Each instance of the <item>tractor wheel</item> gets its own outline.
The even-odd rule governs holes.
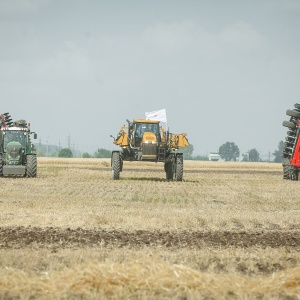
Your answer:
[[[26,177],[36,177],[37,175],[37,160],[36,155],[27,155],[26,158],[27,162],[26,163]]]
[[[283,146],[284,148],[288,147],[286,148],[293,148],[294,147],[294,143],[292,142],[288,142],[288,141],[284,143]]]
[[[294,147],[294,143],[289,142],[285,142],[287,143],[283,143],[285,144],[284,147],[291,148],[293,149]]]
[[[294,104],[294,107],[299,110],[300,110],[300,104],[299,103],[295,103],[297,104]]]
[[[295,169],[294,168],[290,168],[290,179],[294,181],[298,181],[298,171]]]
[[[299,175],[298,171],[295,171],[292,176],[292,180],[298,181],[299,179]]]
[[[292,151],[286,150],[287,149],[283,150],[282,155],[287,155],[285,156],[291,157],[292,153]]]
[[[295,137],[289,136],[288,135],[285,139],[286,141],[294,144],[295,142]]]
[[[288,152],[292,152],[293,150],[293,148],[286,146],[284,146],[283,149],[283,151]]]
[[[183,156],[181,155],[177,155],[176,160],[176,172],[175,177],[176,181],[182,181],[183,175]]]
[[[174,174],[173,169],[173,163],[171,162],[167,162],[165,163],[166,179],[169,181],[173,181]]]
[[[288,109],[286,112],[286,115],[297,118],[297,120],[300,116],[300,112],[295,110]]]
[[[121,166],[121,157],[119,152],[113,152],[112,157],[112,179],[117,180],[120,178]]]
[[[284,164],[283,167],[283,179],[290,179],[289,176],[289,165]]]
[[[285,127],[292,128],[290,129],[295,129],[296,128],[296,124],[292,122],[288,121],[283,121],[282,125]]]
[[[2,154],[0,154],[0,177],[4,176],[3,175],[3,161]]]
[[[297,132],[297,130],[293,129],[295,130],[288,130],[287,132],[287,136],[291,137],[296,138]]]
[[[282,155],[283,159],[284,158],[290,159],[291,158],[291,154],[290,154],[283,152]]]

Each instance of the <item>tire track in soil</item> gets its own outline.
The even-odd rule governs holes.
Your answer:
[[[19,249],[27,247],[32,247],[40,249],[45,248],[56,249],[71,248],[94,247],[100,246],[117,247],[163,246],[169,248],[193,248],[197,249],[209,246],[236,247],[250,247],[255,246],[276,248],[281,247],[291,247],[300,251],[300,231],[273,231],[249,232],[243,231],[239,232],[219,231],[206,232],[196,231],[179,231],[173,232],[169,231],[145,230],[139,230],[130,232],[119,230],[96,230],[79,228],[75,229],[68,228],[66,229],[49,227],[45,228],[33,227],[0,227],[0,249]]]
[[[237,172],[240,174],[254,174],[275,175],[281,175],[284,173],[280,170],[281,171],[275,170],[261,170],[257,169],[249,170],[233,170],[215,169],[217,170],[211,169],[197,169],[193,170],[192,169],[188,170],[184,170],[184,173],[199,173],[212,174],[216,173],[221,174],[236,174]],[[128,168],[124,167],[124,171],[130,171],[136,173],[164,173],[164,171],[163,167],[160,169],[145,169],[141,168],[141,169],[129,167]],[[90,167],[86,168],[85,167],[81,169],[86,169],[96,171],[111,171],[111,168],[105,167],[104,169],[103,167],[95,168],[97,167],[91,168]]]

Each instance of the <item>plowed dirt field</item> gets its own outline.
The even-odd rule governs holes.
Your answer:
[[[228,231],[220,232],[195,232],[191,231],[165,232],[155,230],[149,231],[143,230],[139,230],[132,232],[128,232],[117,230],[89,230],[80,228],[72,229],[25,227],[2,227],[0,230],[0,249],[20,249],[34,245],[35,248],[50,248],[55,249],[91,247],[100,246],[126,247],[155,246],[164,246],[170,248],[190,248],[199,249],[212,246],[217,247],[253,247],[253,246],[274,248],[285,247],[291,247],[300,251],[300,231],[290,232],[282,231],[260,232],[248,232],[244,231],[238,232],[232,232]]]

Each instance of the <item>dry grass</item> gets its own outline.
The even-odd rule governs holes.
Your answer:
[[[26,226],[33,225],[41,227],[49,226],[94,228],[98,227],[110,229],[117,228],[126,230],[147,229],[181,230],[186,229],[216,230],[223,229],[233,230],[276,229],[299,229],[300,200],[298,193],[299,183],[282,180],[280,164],[254,163],[185,162],[184,182],[166,182],[162,164],[140,163],[125,163],[120,181],[111,181],[110,160],[84,159],[38,159],[38,179],[1,178],[0,205],[1,209],[0,224],[7,226],[21,225]]]
[[[204,297],[209,297],[217,299],[258,297],[262,299],[280,299],[280,295],[297,296],[300,292],[300,267],[276,273],[260,278],[254,278],[233,274],[206,274],[182,265],[170,265],[162,261],[141,259],[137,261],[129,261],[117,264],[108,262],[104,263],[92,262],[88,264],[79,265],[75,268],[60,272],[54,272],[50,274],[46,272],[39,276],[25,274],[21,271],[12,269],[0,270],[0,278],[8,278],[7,282],[0,282],[0,287],[3,294],[8,293],[12,295],[21,295],[25,298],[33,296],[40,298],[61,298],[65,297],[79,298],[81,297],[99,299],[99,297],[108,297],[113,299],[142,297],[150,299],[161,298],[171,298],[198,299]]]
[[[20,178],[0,178],[0,227],[18,226],[103,229],[116,229],[134,232],[138,229],[168,231],[196,230],[207,231],[284,231],[300,231],[299,216],[300,207],[299,182],[282,181],[281,164],[255,163],[234,163],[185,161],[184,182],[166,182],[162,164],[140,163],[124,163],[124,170],[119,181],[111,180],[110,159],[70,159],[38,158],[38,177],[34,179]],[[131,247],[119,249],[101,246],[94,248],[72,249],[62,249],[57,252],[49,250],[38,250],[33,247],[20,249],[4,249],[0,251],[0,298],[15,298],[97,299],[101,298],[118,299],[170,299],[199,299],[203,298],[222,299],[297,299],[300,294],[300,257],[298,248],[217,248],[205,246],[201,249],[169,249],[162,247]]]

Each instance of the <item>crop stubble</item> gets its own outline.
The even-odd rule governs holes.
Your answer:
[[[286,276],[299,267],[300,236],[298,182],[282,181],[281,165],[268,163],[234,163],[185,161],[184,182],[166,182],[162,164],[140,163],[124,163],[124,170],[119,181],[112,181],[109,159],[52,159],[38,158],[38,177],[34,179],[16,178],[1,178],[0,204],[1,210],[0,225],[1,275],[7,277],[22,273],[26,281],[31,280],[37,283],[45,278],[41,274],[51,272],[52,292],[61,297],[84,294],[91,298],[95,298],[102,294],[108,298],[133,296],[154,297],[158,295],[162,297],[214,297],[266,295],[295,297],[300,290],[300,279],[292,284],[293,288],[274,291],[249,290],[245,281],[244,288],[226,286],[227,279],[235,275],[238,283],[243,276],[251,276],[251,280],[267,280],[277,272],[287,272]],[[133,282],[128,281],[127,285],[122,281],[113,292],[107,290],[100,284],[85,286],[86,290],[77,290],[74,286],[61,290],[55,278],[65,277],[66,267],[71,274],[80,265],[85,270],[92,260],[103,266],[115,265],[134,268],[134,262],[142,268],[146,260],[149,265],[144,276],[154,276],[155,272],[149,267],[165,269],[172,268],[175,273],[178,265],[186,269],[179,271],[188,276],[189,272],[203,276],[215,276],[224,283],[212,293],[200,285],[173,285],[169,283],[160,285],[149,287],[140,284],[136,290]],[[21,294],[17,287],[21,285],[21,279],[9,288],[2,281],[3,295],[50,296],[33,288]],[[81,258],[78,263],[78,254]]]

